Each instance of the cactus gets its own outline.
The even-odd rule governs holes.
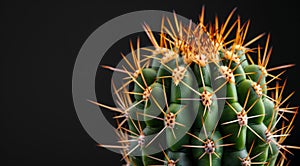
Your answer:
[[[156,38],[148,25],[144,25],[145,31],[155,49],[144,49],[150,53],[141,56],[139,38],[137,42],[137,48],[130,42],[132,62],[123,54],[123,58],[127,65],[122,68],[103,66],[105,68],[125,74],[123,86],[117,87],[113,84],[114,94],[117,98],[117,107],[113,107],[92,101],[92,103],[116,112],[117,126],[116,130],[120,146],[104,145],[99,146],[110,148],[120,148],[124,160],[127,166],[158,165],[178,166],[199,165],[207,165],[211,166],[226,165],[234,166],[239,165],[245,166],[256,165],[284,165],[287,161],[287,155],[292,153],[289,149],[300,149],[296,146],[285,145],[284,140],[290,135],[299,107],[291,107],[288,102],[294,92],[285,97],[283,92],[288,81],[280,83],[281,77],[290,65],[268,68],[268,63],[273,49],[269,47],[270,35],[267,36],[265,47],[248,48],[265,35],[262,34],[247,42],[245,41],[250,21],[242,24],[239,17],[233,24],[228,25],[235,11],[231,12],[225,22],[220,26],[216,17],[214,25],[205,26],[203,7],[198,26],[184,25],[178,21],[174,13],[174,25],[169,18],[163,18],[160,39]],[[274,70],[284,70],[275,74],[271,74]],[[230,41],[228,36],[234,36]],[[134,87],[128,90],[130,84]]]

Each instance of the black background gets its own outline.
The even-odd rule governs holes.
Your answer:
[[[175,10],[179,14],[196,22],[202,5],[206,5],[206,20],[213,20],[216,13],[222,21],[234,7],[238,7],[237,13],[243,21],[251,19],[251,26],[248,39],[263,32],[271,32],[271,44],[275,48],[269,66],[291,63],[300,63],[298,59],[299,51],[298,39],[300,38],[297,23],[300,19],[298,5],[289,1],[256,1],[250,0],[236,1],[232,0],[226,1],[207,0],[203,1],[185,1],[177,2],[169,0],[133,1],[120,1],[110,0],[94,2],[79,1],[59,2],[22,1],[18,2],[12,1],[0,1],[0,7],[1,75],[1,79],[0,136],[1,140],[0,145],[1,155],[0,162],[10,166],[25,165],[120,165],[120,156],[107,150],[98,148],[95,143],[83,129],[76,115],[72,100],[72,72],[76,57],[83,43],[92,32],[107,21],[122,14],[138,10],[151,9],[171,11]],[[287,92],[298,91],[293,99],[294,105],[299,103],[299,87],[298,78],[300,70],[298,65],[288,71],[285,76],[289,78]],[[300,131],[300,123],[296,121],[296,127],[291,138],[286,141],[290,144],[299,145]],[[297,156],[293,158],[292,165],[299,163],[300,151],[293,150]],[[123,47],[115,47],[119,49],[128,49],[127,44]],[[118,52],[127,50],[114,50]]]

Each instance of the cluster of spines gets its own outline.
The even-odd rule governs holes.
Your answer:
[[[291,133],[296,115],[299,107],[290,107],[287,102],[294,92],[284,98],[283,93],[286,84],[285,80],[282,86],[277,82],[275,87],[268,86],[272,81],[280,81],[285,70],[276,75],[270,74],[269,72],[290,67],[294,65],[286,65],[267,69],[272,50],[268,48],[270,35],[268,35],[263,53],[260,45],[256,48],[251,49],[247,48],[264,35],[262,34],[244,44],[250,21],[242,25],[239,17],[232,25],[228,26],[235,9],[231,12],[224,24],[220,26],[216,17],[214,25],[204,26],[204,7],[200,17],[200,22],[195,28],[191,23],[184,27],[174,14],[175,27],[170,20],[163,18],[159,43],[155,38],[149,26],[145,24],[144,29],[155,49],[150,51],[151,55],[141,55],[139,40],[137,40],[137,47],[135,51],[131,42],[130,44],[133,62],[130,62],[123,54],[122,56],[128,66],[119,69],[107,66],[102,66],[108,69],[126,74],[125,82],[122,87],[116,88],[113,83],[114,92],[117,97],[117,107],[112,107],[92,101],[93,103],[118,113],[114,118],[118,121],[117,133],[120,139],[120,146],[110,145],[100,145],[101,147],[120,148],[127,165],[167,165],[171,166],[180,165],[241,165],[246,166],[255,165],[283,165],[287,159],[286,153],[293,153],[288,149],[299,147],[283,145],[284,141]],[[164,132],[166,137],[167,153],[159,143],[155,142]],[[142,150],[142,156],[136,156],[132,155],[135,150]],[[126,88],[130,83],[134,83],[134,90],[130,92]],[[257,53],[257,64],[255,64],[251,53]],[[159,148],[160,152],[152,154],[150,148]],[[231,40],[226,40],[235,29],[235,37]],[[186,135],[179,137],[175,136],[180,134],[183,129]],[[219,108],[221,100],[225,104],[223,108]],[[195,120],[191,126],[186,125],[191,120]],[[292,119],[287,118],[285,114],[292,114]],[[154,135],[153,137],[146,139],[148,135]],[[225,89],[225,96],[220,91]],[[277,159],[280,153],[282,158]]]

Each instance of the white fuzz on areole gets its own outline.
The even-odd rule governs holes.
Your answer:
[[[194,62],[202,67],[206,66],[206,65],[208,61],[206,55],[202,54],[196,54],[193,59]]]
[[[209,107],[212,103],[212,98],[211,100],[212,95],[213,94],[209,92],[205,90],[201,93],[201,97],[200,95],[202,103],[205,107]]]
[[[183,57],[183,59],[185,64],[191,64],[193,61],[193,55],[190,54],[192,53],[187,53],[183,52],[181,53]]]
[[[211,154],[215,152],[215,145],[213,141],[208,139],[205,143],[204,145],[204,149],[207,154]]]
[[[246,115],[245,115],[241,113],[240,113],[237,115],[238,123],[240,126],[246,126],[247,124],[247,119]]]
[[[265,67],[261,66],[259,66],[260,69],[263,75],[263,76],[267,76],[268,74],[268,73]]]
[[[152,90],[152,88],[150,87],[148,87],[144,90],[143,95],[143,100],[148,100],[151,94]]]
[[[235,83],[235,80],[232,70],[226,66],[220,66],[219,70],[220,72],[226,80],[227,81],[230,83]]]
[[[253,81],[252,86],[259,98],[260,97],[262,96],[262,87],[260,86],[261,85],[256,82],[254,82]]]
[[[243,159],[241,163],[242,165],[243,166],[251,166],[251,159],[248,157],[247,157]]]
[[[234,47],[235,50],[240,50],[244,52],[248,49],[247,48],[242,46],[243,45],[238,45],[237,43]]]
[[[171,113],[166,114],[165,119],[165,126],[172,129],[173,128],[175,127],[175,121],[176,115],[170,112]]]
[[[169,50],[169,49],[162,47],[158,47],[154,50],[153,55],[162,54],[163,54]]]
[[[164,52],[163,56],[161,60],[162,63],[167,63],[172,60],[178,57],[178,54],[175,52],[171,50],[167,50],[169,51]]]
[[[233,61],[238,64],[240,63],[240,58],[237,56],[239,55],[237,55],[231,51],[226,51],[224,55],[224,57],[225,59]]]
[[[179,66],[173,70],[172,76],[174,84],[177,86],[179,83],[184,77],[184,75],[186,71],[185,67],[181,66]]]
[[[138,138],[138,144],[141,148],[142,147],[145,145],[145,137],[142,133]]]

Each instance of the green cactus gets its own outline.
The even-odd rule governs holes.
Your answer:
[[[99,145],[103,147],[120,148],[124,160],[128,166],[157,165],[179,166],[198,165],[216,166],[221,165],[235,166],[236,165],[249,166],[253,164],[258,165],[283,165],[286,161],[286,154],[292,152],[288,149],[298,149],[298,147],[283,144],[285,139],[291,133],[298,108],[289,106],[286,101],[294,94],[292,93],[284,99],[283,93],[286,81],[281,85],[277,82],[275,87],[270,87],[270,83],[279,80],[285,70],[277,75],[268,73],[275,70],[287,68],[294,65],[286,65],[267,69],[272,49],[269,49],[270,34],[263,49],[259,46],[251,49],[250,45],[264,35],[260,35],[245,44],[245,40],[249,25],[249,21],[241,25],[239,17],[231,26],[227,25],[235,12],[231,12],[224,24],[220,28],[217,18],[214,26],[204,27],[204,8],[200,18],[200,22],[196,27],[181,24],[174,15],[175,27],[167,17],[168,25],[163,22],[159,41],[155,38],[149,26],[145,24],[144,28],[155,49],[149,51],[150,55],[141,56],[139,40],[135,51],[131,42],[132,56],[132,62],[123,56],[127,65],[120,69],[104,66],[106,68],[116,71],[120,71],[126,74],[125,83],[120,87],[113,87],[118,100],[116,108],[93,102],[98,105],[119,113],[116,117],[118,124],[117,132],[120,139],[120,146]],[[235,31],[235,38],[228,40],[227,36]],[[135,87],[130,92],[126,87],[131,84]],[[256,58],[258,63],[253,63]]]

